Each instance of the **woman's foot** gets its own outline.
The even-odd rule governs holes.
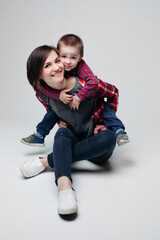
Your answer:
[[[49,167],[47,159],[47,157],[41,157],[39,158],[38,158],[34,160],[25,162],[20,165],[20,169],[24,177],[29,178],[35,176],[39,174],[45,170],[45,168]]]
[[[61,177],[60,177],[57,181],[59,193],[58,213],[62,215],[74,214],[75,213],[79,210],[78,209],[76,197],[75,191],[72,187],[72,184],[69,178],[65,176]]]
[[[77,213],[78,209],[76,197],[75,192],[72,188],[70,189],[68,189],[60,191],[59,194],[58,211],[59,214],[63,215],[67,215]]]

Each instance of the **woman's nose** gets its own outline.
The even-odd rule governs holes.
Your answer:
[[[55,66],[54,64],[52,70],[55,71],[57,71],[59,68],[59,66],[55,64]]]

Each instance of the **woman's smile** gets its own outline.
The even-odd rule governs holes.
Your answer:
[[[51,87],[59,90],[64,89],[66,82],[64,78],[64,66],[60,59],[58,55],[55,51],[51,51],[49,55],[44,64],[42,71],[41,78],[45,81],[47,85]]]
[[[55,74],[50,75],[56,77],[54,76],[58,76],[62,73],[60,72],[56,74]]]

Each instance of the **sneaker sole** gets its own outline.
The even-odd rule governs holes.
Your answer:
[[[20,141],[24,144],[30,146],[44,147],[45,145],[46,144],[33,143],[28,143],[24,141],[21,139]]]
[[[130,140],[121,140],[118,144],[117,142],[118,146],[121,146],[125,144],[130,142]]]

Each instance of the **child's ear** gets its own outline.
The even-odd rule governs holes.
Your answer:
[[[78,62],[80,62],[83,57],[84,56],[80,57]]]

